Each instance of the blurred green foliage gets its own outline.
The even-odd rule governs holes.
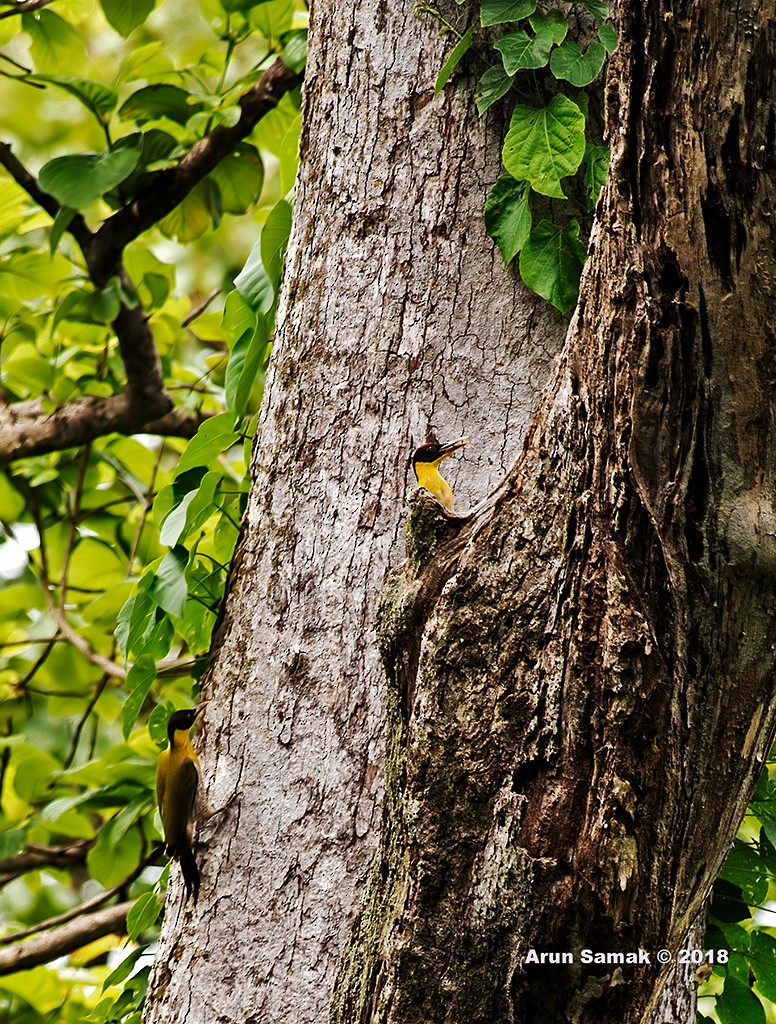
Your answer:
[[[299,89],[288,94],[170,215],[125,248],[124,262],[132,292],[117,278],[97,289],[66,226],[77,209],[92,229],[133,198],[159,169],[173,166],[216,126],[236,123],[240,98],[280,54],[294,71],[304,65],[307,14],[302,0],[163,0],[54,0],[17,11],[0,3],[0,138],[64,208],[55,219],[36,205],[10,174],[0,167],[0,388],[7,404],[41,400],[51,410],[86,395],[116,396],[125,385],[124,369],[111,323],[123,302],[143,304],[175,405],[202,424],[193,439],[149,435],[100,437],[82,447],[17,459],[0,472],[0,945],[0,958],[8,938],[104,896],[136,900],[125,934],[106,935],[53,962],[0,977],[0,1021],[138,1021],[148,972],[147,947],[155,938],[167,876],[153,789],[155,762],[170,711],[195,701],[247,495],[250,451],[271,341],[290,216],[299,137]]]

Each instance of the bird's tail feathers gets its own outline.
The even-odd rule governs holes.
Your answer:
[[[168,854],[179,861],[187,898],[193,895],[194,904],[197,902],[200,885],[200,872],[187,834],[173,847],[168,847]]]

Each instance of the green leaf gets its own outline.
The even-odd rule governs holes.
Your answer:
[[[250,23],[255,26],[266,39],[272,42],[277,40],[292,28],[294,9],[294,0],[265,0],[258,4],[254,4],[249,15]]]
[[[39,70],[49,68],[57,72],[63,67],[78,67],[85,56],[83,40],[79,32],[57,14],[49,10],[43,10],[33,13],[22,14],[22,27],[31,37],[31,53],[36,66]]]
[[[61,88],[77,98],[88,110],[94,114],[101,123],[105,123],[118,102],[118,95],[114,90],[94,81],[70,75],[47,75],[37,74],[29,76],[29,80],[52,84]]]
[[[180,474],[197,466],[209,466],[220,454],[236,444],[240,436],[234,429],[235,417],[232,412],[225,412],[204,421],[200,426],[196,435],[190,441],[178,464],[177,473]]]
[[[472,25],[460,38],[442,67],[439,72],[435,83],[434,92],[434,96],[438,95],[447,83],[453,72],[472,45],[474,29]]]
[[[263,163],[257,149],[247,146],[243,146],[225,157],[210,174],[210,178],[216,181],[220,191],[223,211],[232,214],[242,214],[251,206],[257,202],[263,188],[264,176]]]
[[[202,109],[204,103],[189,92],[171,84],[154,84],[139,89],[126,100],[119,109],[119,116],[124,119],[134,119],[138,124],[164,117],[177,123],[185,124],[191,116]]]
[[[50,252],[52,256],[56,253],[60,240],[75,216],[77,211],[66,206],[62,206],[57,213],[52,225],[49,244],[50,248]]]
[[[602,24],[599,28],[598,34],[601,42],[609,55],[615,52],[618,44],[618,35],[615,29],[611,26],[607,24]]]
[[[285,196],[294,185],[299,162],[299,147],[301,128],[301,117],[297,117],[291,124],[283,139],[280,149],[279,159],[280,165],[279,170],[281,187],[281,191]]]
[[[164,905],[162,900],[152,891],[141,895],[129,912],[127,919],[127,925],[129,937],[132,941],[137,941],[141,933],[154,925],[160,915]]]
[[[266,318],[258,313],[256,328],[246,330],[234,346],[227,366],[225,386],[227,405],[238,416],[243,416],[254,384],[267,352],[269,340]]]
[[[531,36],[521,28],[516,31],[501,38],[494,45],[501,53],[506,74],[512,76],[520,69],[537,69],[545,66],[548,62],[552,45],[552,37],[547,34]]]
[[[526,182],[518,182],[509,174],[500,177],[491,190],[485,205],[485,223],[488,234],[496,241],[505,264],[508,265],[517,253],[521,250],[529,235],[531,227],[531,213],[527,197],[528,187]]]
[[[145,700],[156,678],[156,670],[153,658],[148,655],[143,655],[129,670],[126,680],[126,686],[130,691],[122,710],[122,730],[125,741],[127,739],[136,721]]]
[[[81,323],[104,324],[110,324],[118,315],[120,307],[120,300],[114,283],[99,291],[92,291],[81,289],[68,293],[58,305],[55,314],[52,324],[52,331],[63,319]]]
[[[722,924],[747,920],[752,916],[749,908],[743,900],[740,887],[718,876],[712,891],[711,912],[714,918]]]
[[[185,548],[177,547],[167,553],[152,575],[148,587],[148,593],[159,606],[170,615],[182,617],[188,589],[185,573],[188,562],[188,553]]]
[[[586,170],[584,180],[588,198],[589,209],[593,210],[597,204],[600,193],[605,183],[609,165],[610,154],[608,145],[594,145],[588,144],[586,148],[585,157]]]
[[[288,244],[292,223],[292,207],[286,200],[281,199],[270,212],[262,230],[261,239],[261,258],[276,294],[281,279],[285,252]]]
[[[776,940],[764,931],[758,928],[751,933],[750,939],[751,961],[755,973],[757,991],[772,1002],[776,1002]]]
[[[569,81],[572,85],[581,88],[590,84],[597,78],[601,71],[606,58],[606,49],[601,43],[594,41],[590,43],[584,53],[575,40],[567,39],[558,48],[553,51],[550,61],[550,69],[556,78]]]
[[[478,112],[481,115],[494,103],[505,95],[512,86],[514,78],[507,75],[502,63],[490,67],[483,75],[479,81],[475,95],[476,104]]]
[[[281,200],[270,213],[265,224],[260,238],[254,246],[243,269],[234,282],[235,287],[246,302],[255,310],[265,313],[269,312],[273,306],[282,267],[282,260],[288,241],[291,224],[291,206],[285,200]]]
[[[721,1024],[766,1024],[765,1012],[762,1004],[748,986],[735,978],[727,976],[722,994],[716,996],[715,1009]]]
[[[108,23],[125,39],[131,32],[145,21],[155,6],[155,0],[99,0]]]
[[[511,22],[516,22],[527,17],[533,13],[536,8],[535,0],[483,0],[481,7],[481,26],[487,26]]]
[[[139,958],[146,954],[146,949],[142,947],[131,951],[111,973],[107,977],[103,983],[102,988],[103,992],[112,986],[117,986],[130,976]],[[139,899],[130,911],[128,918],[128,929],[129,927],[129,918],[140,899],[146,896],[155,894],[144,893]]]
[[[603,0],[573,0],[580,7],[581,7],[595,18],[599,22],[605,21],[609,16],[609,5]]]
[[[560,93],[554,97],[548,106],[538,108],[520,105],[515,108],[503,148],[503,160],[506,170],[518,180],[528,180],[535,192],[552,197],[566,198],[560,183],[564,176],[575,173],[584,157],[585,147],[585,118],[577,104]]]
[[[768,893],[769,877],[767,868],[755,846],[736,840],[720,872],[720,877],[739,887],[744,901],[751,906],[762,903]]]
[[[39,180],[41,187],[52,195],[63,205],[78,210],[83,210],[128,177],[137,164],[140,153],[139,146],[125,146],[116,147],[101,154],[83,154],[61,157],[48,162],[40,171]]]
[[[526,285],[553,305],[564,314],[577,302],[580,275],[587,256],[586,248],[579,240],[579,224],[574,220],[562,229],[544,219],[531,232],[520,253],[520,274]]]
[[[556,45],[561,43],[566,37],[569,27],[567,20],[560,11],[551,9],[545,14],[536,13],[531,16],[529,21],[537,36],[547,37]]]
[[[87,854],[87,866],[91,876],[105,888],[111,888],[128,878],[138,866],[142,852],[142,842],[138,829],[133,829],[121,835],[118,841],[114,835],[114,819],[110,819],[101,829],[97,841]]]
[[[306,62],[308,33],[306,29],[298,29],[286,33],[283,37],[283,48],[280,55],[287,67],[292,71],[299,73],[304,69]]]
[[[201,236],[210,226],[213,215],[213,197],[210,187],[210,183],[207,179],[198,183],[195,187],[173,211],[159,222],[159,227],[163,234],[181,243],[189,242]]]

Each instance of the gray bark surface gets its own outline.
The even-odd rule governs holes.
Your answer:
[[[252,469],[254,482],[205,696],[212,698],[199,746],[208,803],[217,812],[200,829],[203,882],[199,905],[181,907],[176,871],[146,1016],[147,1022],[325,1022],[334,974],[377,841],[383,781],[383,675],[374,638],[375,609],[387,567],[403,558],[406,491],[415,484],[407,458],[431,425],[443,440],[467,433],[473,442],[460,460],[447,462],[459,509],[465,510],[495,484],[514,459],[567,324],[515,283],[483,229],[482,204],[499,170],[499,132],[477,119],[469,91],[433,96],[433,81],[450,47],[433,21],[418,22],[411,3],[337,5],[317,1],[313,8],[293,237],[286,262],[285,292]]]
[[[364,906],[341,964],[332,1019],[343,1024],[502,1024],[639,1024],[655,1012],[666,975],[653,956],[661,947],[676,953],[704,904],[769,750],[775,725],[773,621],[776,614],[774,336],[776,265],[772,215],[776,199],[776,21],[773,3],[675,5],[651,0],[622,0],[619,46],[609,80],[612,165],[575,316],[558,369],[532,424],[521,459],[492,498],[465,521],[449,520],[423,496],[413,499],[406,564],[382,593],[378,633],[388,677],[387,789],[380,845]],[[583,966],[583,948],[603,952],[652,951],[651,966]],[[574,963],[533,968],[524,961],[529,949],[572,952]]]

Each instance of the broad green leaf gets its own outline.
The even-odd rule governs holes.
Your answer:
[[[120,841],[115,841],[113,833],[113,818],[101,828],[96,844],[87,853],[87,866],[91,876],[105,888],[111,888],[129,877],[138,866],[142,852],[142,842],[138,829],[133,829],[121,836]]]
[[[776,939],[763,930],[757,929],[750,934],[750,947],[756,980],[756,990],[772,1002],[776,1002]]]
[[[156,669],[153,659],[148,655],[143,655],[129,670],[126,680],[126,686],[130,692],[125,702],[122,713],[122,730],[124,739],[127,739],[156,678]]]
[[[132,941],[138,941],[140,934],[154,925],[161,913],[164,905],[163,900],[152,891],[141,895],[129,912],[127,919],[128,934]],[[145,952],[145,948],[138,952]]]
[[[521,29],[503,37],[493,45],[501,52],[506,74],[512,76],[520,69],[537,69],[545,66],[549,59],[552,46],[552,36],[548,34],[531,36]]]
[[[587,145],[585,155],[585,163],[586,167],[584,181],[588,197],[589,209],[593,210],[597,204],[600,193],[605,183],[609,165],[610,154],[608,145]]]
[[[544,219],[531,232],[520,253],[520,274],[525,284],[565,314],[577,301],[580,275],[587,256],[586,248],[579,239],[579,224],[574,220],[562,229]]]
[[[254,4],[249,13],[249,20],[268,41],[275,42],[292,28],[294,11],[294,0],[266,0],[259,4]]]
[[[604,0],[575,0],[576,4],[581,7],[594,17],[599,22],[605,21],[609,16],[609,4]]]
[[[163,83],[145,86],[134,93],[123,103],[119,110],[119,116],[124,119],[132,119],[140,124],[163,117],[184,125],[193,114],[202,109],[202,101],[185,90],[175,85]]]
[[[144,946],[131,951],[111,973],[107,977],[103,983],[102,988],[103,992],[110,987],[118,985],[129,977],[137,963],[138,959],[146,953]],[[139,902],[146,897],[155,894],[145,893],[138,900],[128,915],[128,931],[130,927],[129,919]]]
[[[84,210],[105,193],[111,190],[128,177],[137,164],[140,153],[140,147],[123,146],[97,154],[81,154],[56,158],[45,165],[40,171],[39,180],[41,187],[52,195],[62,204],[77,210]]]
[[[769,873],[767,867],[755,846],[736,840],[720,872],[720,877],[739,887],[745,902],[750,905],[756,905],[763,902],[767,894],[769,883]]]
[[[263,264],[272,283],[273,289],[276,294],[282,274],[284,256],[289,240],[292,223],[292,207],[285,199],[281,199],[270,212],[263,227],[261,235],[261,255]]]
[[[747,984],[743,983],[736,978],[728,976],[721,994],[716,997],[715,1010],[722,1024],[766,1024],[765,1011],[762,1004]]]
[[[718,923],[725,924],[747,920],[751,917],[750,911],[743,899],[740,887],[719,877],[714,884],[711,903],[711,913]]]
[[[514,78],[507,75],[502,63],[490,67],[483,75],[478,84],[475,96],[478,113],[482,115],[490,106],[504,96],[512,86]]]
[[[227,405],[238,416],[243,416],[255,381],[264,361],[269,341],[266,319],[262,314],[258,314],[256,330],[246,330],[233,348],[227,368],[225,385]]]
[[[236,444],[240,436],[234,429],[235,417],[232,412],[225,412],[203,422],[194,438],[190,441],[177,467],[177,473],[180,474],[197,466],[209,466],[220,454]]]
[[[294,185],[298,166],[301,125],[301,117],[297,117],[291,124],[282,142],[279,157],[280,165],[279,170],[282,195],[287,195]]]
[[[207,180],[200,182],[173,211],[159,222],[159,229],[168,237],[182,243],[190,242],[199,237],[209,228],[213,219],[212,195],[209,183]]]
[[[62,1005],[63,993],[61,977],[48,966],[33,967],[33,969],[0,976],[0,992],[8,993],[19,998],[23,1004],[28,1004],[44,1020],[57,1019],[49,1015],[56,1014],[57,1018]]]
[[[606,58],[606,49],[601,43],[594,41],[590,43],[584,53],[575,40],[567,39],[557,48],[553,51],[550,61],[550,69],[556,78],[569,81],[573,85],[579,88],[589,85],[597,78],[601,71]]]
[[[227,295],[222,318],[222,327],[230,349],[234,347],[235,342],[247,331],[255,329],[257,315],[235,288]]]
[[[437,96],[443,89],[453,72],[472,45],[474,27],[472,26],[467,31],[458,41],[439,72],[435,83],[434,92],[434,96]]]
[[[22,850],[26,839],[26,829],[11,829],[0,832],[0,859],[5,859],[16,854]]]
[[[488,233],[497,243],[504,263],[508,265],[523,246],[529,235],[531,227],[531,213],[527,196],[528,188],[526,182],[518,182],[510,175],[502,175],[490,191],[485,207],[485,223]]]
[[[176,547],[166,554],[152,576],[148,588],[148,593],[159,606],[170,615],[180,617],[183,613],[184,606],[187,596],[187,584],[185,572],[188,561],[188,553],[185,548]]]
[[[78,211],[62,205],[57,213],[51,228],[49,247],[52,256],[56,253],[62,236],[69,226]]]
[[[242,214],[251,206],[257,202],[262,190],[264,179],[264,170],[261,157],[254,148],[245,146],[239,151],[226,156],[211,173],[210,177],[216,181],[220,189],[223,211],[232,214]]]
[[[58,305],[55,314],[52,324],[53,331],[62,320],[96,324],[110,324],[118,315],[120,307],[120,300],[115,286],[111,285],[100,291],[93,291],[81,289],[68,293]]]
[[[25,219],[26,200],[24,194],[14,182],[0,180],[0,239],[18,233]]]
[[[115,91],[97,82],[70,75],[43,75],[39,74],[30,76],[30,80],[56,85],[74,96],[103,123],[107,121],[118,101],[118,97]]]
[[[70,561],[68,581],[71,586],[86,588],[90,590],[104,589],[115,584],[123,582],[126,577],[126,562],[113,546],[97,538],[87,536],[81,538],[76,544]]]
[[[100,0],[100,4],[107,20],[116,31],[125,38],[136,28],[143,23],[154,8],[155,0]]]
[[[307,49],[307,38],[308,34],[306,29],[298,29],[286,33],[283,38],[283,48],[280,55],[287,67],[291,70],[298,73],[304,69],[306,63]]]
[[[50,70],[57,72],[64,68],[79,67],[85,56],[83,37],[71,25],[57,14],[49,10],[41,10],[34,13],[26,13],[22,15],[22,27],[31,37],[31,53],[37,70]]]
[[[609,55],[615,52],[618,44],[618,35],[615,29],[611,26],[607,24],[602,24],[599,28],[598,34],[601,42]]]
[[[575,173],[584,157],[585,147],[585,118],[577,104],[560,93],[554,97],[548,106],[539,108],[521,105],[515,108],[503,148],[503,159],[506,170],[518,180],[528,180],[535,192],[552,197],[566,198],[560,183],[563,177]]]
[[[481,7],[481,26],[486,26],[519,21],[531,15],[536,8],[536,0],[482,0]]]
[[[9,522],[13,522],[20,518],[26,507],[26,499],[16,488],[6,471],[0,471],[0,509],[2,509],[2,520]]]
[[[530,17],[529,21],[537,36],[548,38],[556,45],[561,43],[566,37],[569,27],[567,20],[560,11],[552,9],[543,14],[535,13]]]

